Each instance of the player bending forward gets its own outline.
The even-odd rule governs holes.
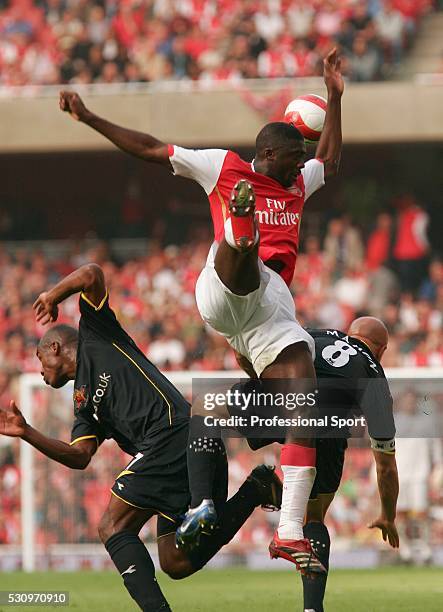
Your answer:
[[[42,375],[46,383],[56,389],[74,379],[74,419],[71,444],[48,437],[28,425],[13,401],[9,410],[0,409],[0,434],[20,437],[48,457],[73,469],[85,469],[104,439],[114,439],[123,450],[134,457],[116,479],[109,504],[99,524],[99,535],[124,581],[126,588],[142,610],[152,612],[171,610],[157,583],[151,557],[138,535],[142,527],[152,516],[157,515],[158,550],[161,568],[174,579],[184,578],[202,567],[225,544],[232,538],[257,505],[279,508],[281,500],[281,483],[270,467],[256,467],[236,494],[227,502],[227,464],[225,456],[218,456],[217,473],[217,504],[220,515],[219,528],[210,536],[202,537],[200,545],[188,553],[175,547],[175,531],[189,503],[186,457],[189,423],[189,405],[179,392],[144,355],[120,325],[110,307],[102,270],[93,264],[80,267],[48,292],[42,293],[34,304],[37,320],[44,324],[58,320],[58,304],[74,293],[81,292],[79,330],[63,325],[52,326],[39,343],[36,353],[42,364]]]
[[[105,136],[122,150],[147,161],[162,164],[177,174],[197,181],[204,189],[209,199],[214,226],[215,240],[197,284],[196,293],[197,305],[204,320],[227,339],[231,346],[252,364],[257,377],[277,379],[303,379],[310,391],[316,386],[313,366],[314,342],[296,321],[294,302],[287,286],[291,282],[297,257],[300,221],[305,200],[324,184],[324,176],[337,174],[341,148],[341,98],[344,86],[335,48],[324,61],[324,77],[328,92],[328,105],[324,128],[314,159],[304,164],[306,149],[303,137],[293,126],[283,123],[270,123],[261,130],[256,139],[256,154],[252,163],[246,162],[233,152],[219,149],[191,150],[165,144],[152,136],[119,127],[90,112],[75,92],[61,92],[60,108]],[[296,431],[290,431],[281,453],[284,487],[280,522],[271,545],[273,556],[282,556],[295,563],[299,570],[309,556],[309,573],[323,573],[324,569],[314,556],[309,541],[303,538],[303,519],[315,475],[315,446],[310,439],[298,437]],[[217,518],[214,508],[214,472],[218,454],[224,454],[223,444],[215,446],[217,453],[194,452],[201,424],[193,420],[188,448],[188,467],[191,495],[191,508],[178,535],[178,543],[197,541],[203,526],[212,526]],[[201,482],[210,483],[203,490]]]
[[[378,487],[381,504],[381,515],[368,527],[380,529],[384,540],[394,548],[399,547],[399,538],[395,522],[399,486],[395,452],[395,426],[393,416],[393,403],[388,384],[380,361],[388,343],[388,332],[382,321],[372,317],[362,317],[352,322],[346,334],[337,330],[310,330],[316,349],[315,368],[318,380],[318,404],[320,417],[329,416],[329,420],[335,415],[346,418],[358,414],[364,414],[376,464]],[[317,557],[325,568],[329,569],[330,536],[324,521],[328,509],[340,484],[349,430],[336,430],[338,438],[333,438],[334,431],[328,431],[328,438],[316,438],[316,476],[308,504],[304,528],[304,534],[310,541]],[[327,572],[313,581],[302,575],[305,612],[322,612],[327,579]],[[241,431],[254,450],[280,439],[276,438],[265,440],[251,437],[246,429]],[[228,410],[223,407],[216,407],[215,414],[220,417],[241,416],[241,406]],[[253,380],[246,383],[248,393],[261,389],[262,382]],[[266,415],[264,409],[259,416]]]
[[[388,384],[380,361],[388,343],[388,332],[382,321],[371,317],[362,317],[352,322],[346,334],[335,330],[311,331],[315,341],[316,351],[315,367],[319,383],[320,413],[339,410],[343,417],[356,409],[365,416],[377,470],[378,489],[381,503],[381,514],[369,527],[380,529],[384,540],[394,548],[399,547],[399,539],[395,523],[399,485],[395,454],[395,427],[392,410],[393,404]],[[329,568],[330,537],[324,521],[326,513],[340,484],[347,442],[346,438],[327,439],[317,439],[317,473],[307,510],[304,532],[325,568]],[[305,612],[322,612],[327,578],[327,573],[314,581],[303,579],[304,605]]]

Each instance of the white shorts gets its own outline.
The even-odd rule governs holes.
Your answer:
[[[214,260],[218,245],[214,243],[211,248],[205,266],[198,279],[196,287],[196,299],[198,308],[203,320],[219,333],[225,337],[234,350],[246,357],[252,364],[258,377],[264,369],[275,361],[277,357],[287,346],[300,342],[306,342],[314,360],[315,356],[315,344],[313,339],[300,325],[296,319],[294,300],[284,281],[277,273],[270,269],[259,259],[260,287],[246,296],[239,296],[231,292],[222,282],[215,271]]]
[[[427,479],[424,478],[419,480],[404,480],[400,479],[400,487],[397,505],[397,510],[407,512],[425,512],[429,507],[429,500]]]

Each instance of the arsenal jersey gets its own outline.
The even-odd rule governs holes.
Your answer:
[[[175,174],[195,180],[203,187],[209,199],[216,241],[220,242],[224,235],[224,222],[229,216],[228,206],[232,189],[239,179],[246,179],[253,185],[256,198],[256,215],[260,230],[259,256],[265,263],[270,260],[280,262],[282,268],[280,273],[285,282],[289,285],[293,277],[298,249],[300,224],[304,203],[314,192],[324,185],[324,166],[320,160],[313,159],[307,162],[292,186],[287,189],[274,179],[254,170],[254,164],[244,161],[235,152],[219,149],[203,149],[195,150],[169,145],[170,161]]]

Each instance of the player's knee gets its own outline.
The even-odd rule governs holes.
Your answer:
[[[188,561],[184,560],[179,560],[168,557],[164,558],[160,557],[160,566],[163,572],[167,574],[171,579],[176,580],[180,580],[187,577],[191,575],[194,571],[192,567]]]

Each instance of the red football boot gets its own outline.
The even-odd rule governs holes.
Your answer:
[[[270,555],[272,559],[281,558],[285,559],[295,564],[298,571],[303,575],[313,577],[317,575],[326,573],[326,569],[318,559],[314,553],[309,540],[308,539],[294,540],[280,540],[277,530],[269,547]]]
[[[255,217],[255,194],[252,186],[246,179],[240,179],[233,188],[229,205],[232,230],[235,243],[239,250],[243,251],[248,250],[255,244],[257,231]]]

